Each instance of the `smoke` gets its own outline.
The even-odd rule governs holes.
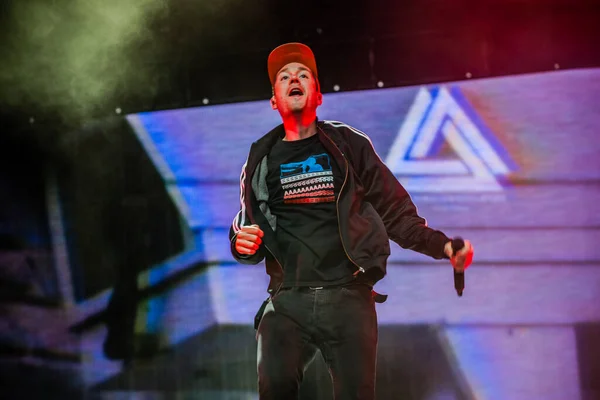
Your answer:
[[[3,100],[10,106],[32,106],[50,113],[59,113],[65,118],[82,118],[114,100],[117,94],[129,90],[147,94],[151,93],[154,87],[151,81],[152,71],[152,61],[158,50],[156,43],[156,32],[151,30],[153,20],[167,11],[165,3],[159,0],[79,0],[63,1],[30,0],[14,2],[9,16],[10,20],[5,44],[0,51],[0,82]]]

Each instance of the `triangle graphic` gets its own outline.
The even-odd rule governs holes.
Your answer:
[[[470,117],[464,108],[470,106],[464,101],[462,105],[445,86],[429,90],[425,88],[420,89],[392,145],[385,161],[387,165],[409,192],[445,193],[450,192],[496,192],[504,190],[496,177],[507,175],[514,169],[514,164],[510,160],[505,150],[497,143],[490,141],[484,133],[491,134],[482,124]],[[431,157],[434,149],[439,146],[440,139],[445,141],[459,158],[455,159],[436,159]],[[459,97],[458,87],[451,90]],[[470,113],[474,114],[474,110],[470,109]]]

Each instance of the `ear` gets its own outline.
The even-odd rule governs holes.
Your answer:
[[[323,97],[322,93],[320,92],[318,92],[317,95],[317,106],[318,106],[322,105]]]
[[[277,110],[277,103],[274,95],[270,100],[271,105],[273,110]]]

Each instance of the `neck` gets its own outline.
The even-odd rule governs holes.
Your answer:
[[[283,119],[283,123],[285,132],[285,136],[284,140],[289,141],[294,141],[304,139],[314,135],[317,131],[316,126],[316,114],[312,113],[311,115],[300,114],[296,115],[293,114]]]

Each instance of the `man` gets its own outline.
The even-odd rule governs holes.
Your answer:
[[[454,254],[449,237],[428,227],[405,190],[377,155],[368,137],[363,133],[343,123],[317,120],[316,109],[322,102],[315,59],[311,49],[301,43],[287,43],[273,50],[268,59],[268,71],[273,90],[271,105],[281,116],[283,122],[252,145],[241,175],[241,209],[234,220],[230,233],[232,255],[241,263],[255,264],[266,258],[266,270],[270,276],[269,297],[257,315],[258,371],[260,399],[296,399],[305,368],[319,349],[329,368],[333,381],[335,399],[374,399],[377,338],[377,320],[374,302],[386,299],[372,290],[373,285],[385,276],[387,259],[390,253],[389,238],[405,248],[426,254],[436,259],[449,258],[456,271],[463,271],[472,261],[473,248],[467,240],[463,249]]]

